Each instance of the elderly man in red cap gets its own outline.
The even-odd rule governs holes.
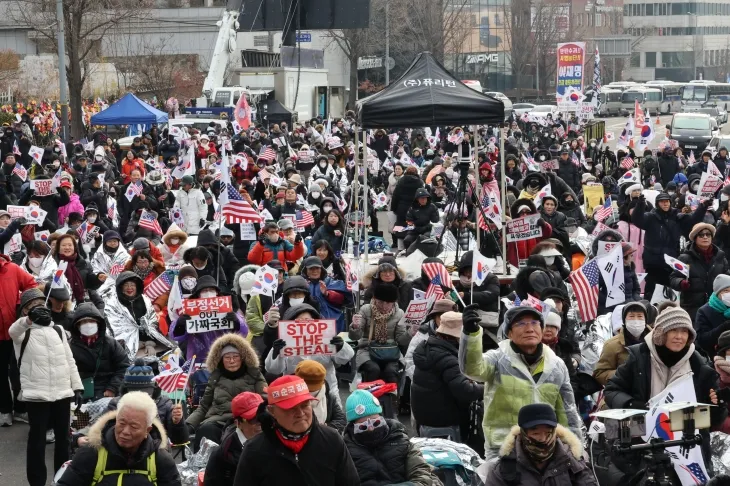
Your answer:
[[[287,375],[272,382],[266,390],[269,405],[258,416],[261,423],[262,433],[248,441],[242,452],[233,484],[237,486],[245,486],[297,484],[338,485],[359,486],[360,482],[357,471],[342,438],[336,430],[318,423],[313,413],[312,402],[316,400],[309,392],[306,382],[297,376]]]
[[[261,426],[257,416],[259,406],[263,403],[263,399],[258,393],[244,392],[237,395],[232,401],[231,406],[234,422],[224,431],[220,445],[211,455],[206,468],[205,481],[205,486],[225,486],[230,485],[235,476],[238,463],[245,443],[261,432]]]

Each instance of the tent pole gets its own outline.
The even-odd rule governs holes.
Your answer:
[[[349,203],[354,206],[349,209],[352,211],[357,211],[357,173],[359,172],[360,160],[362,159],[358,145],[359,138],[358,127],[355,126],[354,131],[355,139],[356,163],[355,180],[351,189],[352,196]],[[359,284],[362,280],[361,264],[360,263],[359,249],[355,251],[355,246],[353,246],[353,260],[356,267],[358,282],[358,290],[356,293],[356,310],[359,311],[361,303],[360,298],[361,294]],[[359,245],[359,229],[356,221],[355,220],[354,233],[354,242]]]
[[[506,239],[507,228],[506,223],[506,186],[505,163],[504,143],[505,131],[500,123],[500,153],[501,175],[501,187],[502,189],[501,194],[502,216],[503,225],[502,232],[502,247],[503,269],[503,274],[508,275],[510,274],[507,258]]]
[[[367,157],[365,153],[367,149],[366,141],[366,134],[363,129],[362,134],[363,154],[362,161],[362,165],[364,177],[363,186],[363,221],[364,243],[364,261],[367,266],[368,262],[368,231],[367,227],[368,209],[369,190],[368,185],[368,176]]]
[[[473,125],[472,128],[473,133],[474,149],[474,155],[475,171],[477,175],[475,187],[476,191],[477,204],[481,204],[481,185],[479,179],[479,173],[478,148],[479,144],[478,139],[479,136],[478,131],[478,125]],[[477,224],[476,239],[476,249],[480,251],[480,234],[481,232]]]

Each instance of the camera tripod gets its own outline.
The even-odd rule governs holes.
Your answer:
[[[702,443],[702,437],[699,435],[693,435],[686,438],[666,441],[659,439],[652,439],[649,443],[626,446],[616,445],[614,451],[619,455],[625,455],[646,452],[643,456],[643,460],[648,465],[629,479],[628,486],[637,486],[641,484],[644,486],[673,486],[676,484],[674,480],[674,467],[672,463],[671,458],[666,451],[667,448],[677,446],[688,449],[698,446]],[[647,479],[642,483],[643,478]]]

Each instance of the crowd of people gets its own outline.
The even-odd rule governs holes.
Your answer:
[[[0,192],[0,426],[28,422],[27,479],[31,486],[46,485],[45,444],[54,442],[54,470],[64,468],[58,486],[182,484],[169,449],[189,444],[194,453],[209,442],[218,444],[201,475],[206,486],[282,484],[448,485],[448,474],[421,452],[413,436],[443,437],[466,445],[485,461],[482,479],[488,485],[598,485],[585,436],[593,412],[604,409],[648,409],[650,400],[690,373],[697,402],[713,404],[710,430],[730,433],[730,278],[726,253],[730,243],[730,187],[707,196],[699,185],[703,172],[726,171],[728,151],[703,152],[696,161],[667,139],[657,152],[601,148],[601,140],[584,140],[574,119],[512,120],[508,128],[480,127],[474,132],[457,127],[370,131],[365,147],[357,142],[353,112],[342,118],[239,128],[237,123],[173,133],[155,126],[124,149],[102,132],[90,133],[89,144],[50,142],[40,157],[32,156],[25,121],[2,127]],[[595,271],[596,314],[586,319],[573,274],[618,244],[623,262],[622,297]],[[328,352],[293,353],[282,322],[333,321],[333,333],[322,344]],[[185,310],[188,299],[219,299],[231,304],[220,316],[224,327],[199,330],[197,316]],[[185,400],[177,399],[160,385],[171,353],[189,365]],[[90,403],[104,403],[104,412],[88,427],[70,432],[71,416]],[[502,244],[508,220],[532,220],[536,234]],[[701,449],[707,479],[714,477],[709,430],[703,430]],[[630,479],[645,466],[619,461],[616,485]],[[614,337],[597,342],[590,339],[604,316]],[[413,323],[413,302],[427,302],[427,310]],[[365,244],[375,265],[358,267]],[[228,212],[231,199],[246,217]],[[370,240],[362,241],[362,227],[369,227]]]

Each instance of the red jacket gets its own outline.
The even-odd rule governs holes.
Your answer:
[[[545,222],[542,227],[543,233],[542,237],[507,243],[507,248],[508,262],[514,266],[519,268],[519,260],[527,260],[536,245],[545,239],[549,238],[552,234],[552,229],[549,223]]]
[[[131,173],[134,169],[138,169],[141,171],[141,175],[144,179],[145,173],[145,165],[143,159],[136,158],[131,161],[125,158],[122,163],[121,173],[123,182],[123,185],[129,184],[131,181]]]
[[[210,154],[214,154],[218,155],[217,149],[213,143],[209,142],[207,146],[200,144],[197,149],[196,154],[197,158],[201,160],[206,159]]]
[[[26,290],[37,286],[37,284],[32,276],[27,272],[15,264],[11,262],[9,257],[0,253],[0,340],[6,341],[11,339],[8,332],[9,328],[17,319],[16,310],[19,303],[20,293]]]
[[[292,250],[285,250],[286,246],[292,245],[281,236],[279,240],[274,246],[267,238],[263,244],[260,239],[254,244],[249,253],[248,258],[249,263],[262,266],[277,258],[281,263],[283,268],[288,270],[287,261],[296,261],[304,256],[306,249],[304,242],[302,241],[293,245]]]

